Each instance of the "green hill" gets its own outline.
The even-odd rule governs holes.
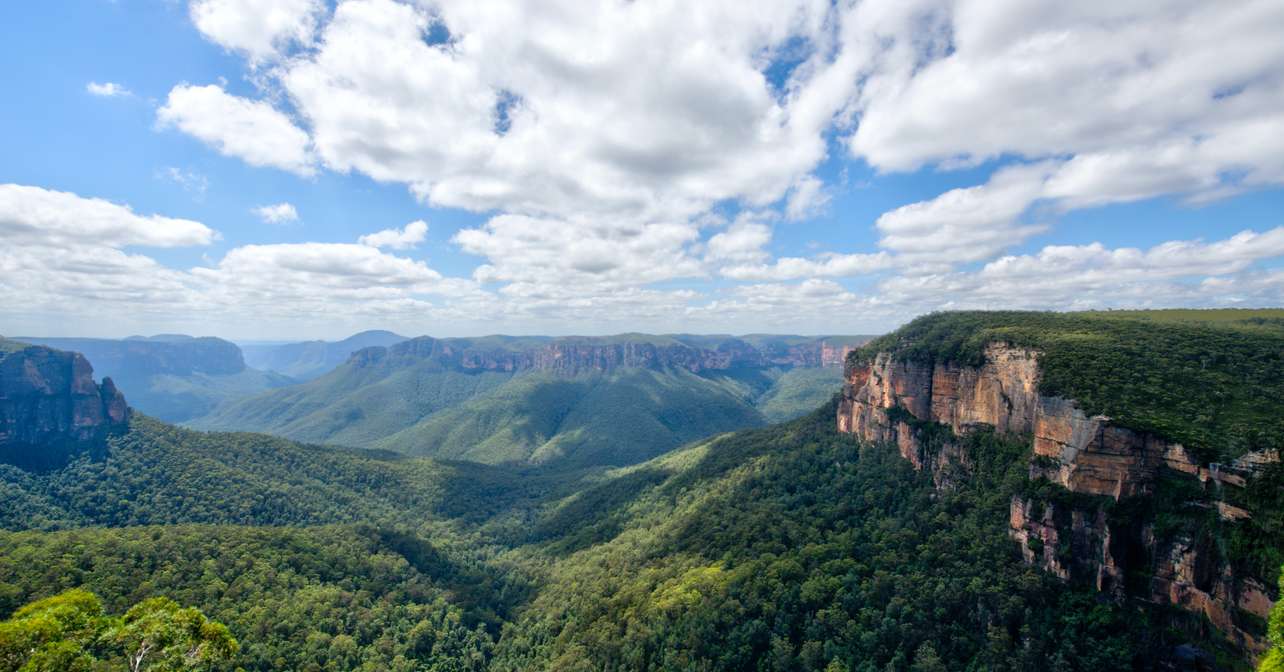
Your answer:
[[[63,468],[46,472],[29,472],[0,463],[0,529],[207,523],[254,525],[309,525],[358,522],[416,523],[431,515],[483,517],[513,497],[521,497],[529,482],[518,483],[509,470],[468,463],[447,464],[385,452],[310,446],[260,434],[196,432],[135,414],[127,434],[110,438],[106,459],[94,459],[86,455]]]
[[[200,429],[261,431],[304,441],[395,450],[413,454],[491,463],[512,462],[573,466],[633,464],[701,437],[796,417],[824,402],[841,385],[841,369],[834,354],[832,365],[822,366],[822,343],[836,349],[861,341],[860,337],[754,337],[753,343],[726,336],[624,334],[612,337],[415,339],[390,347],[359,351],[346,363],[316,380],[233,402],[188,423]]]
[[[516,376],[499,387],[375,442],[373,446],[415,454],[488,463],[523,462],[580,466],[633,464],[697,439],[722,432],[766,424],[763,416],[735,387],[682,370],[625,369],[607,374],[583,374],[568,378],[538,371]]]

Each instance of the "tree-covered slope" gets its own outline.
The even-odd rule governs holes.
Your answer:
[[[109,611],[121,611],[142,600],[161,596],[198,607],[211,618],[225,624],[241,646],[229,663],[181,669],[246,670],[256,671],[301,670],[400,672],[485,670],[495,629],[502,615],[476,599],[477,594],[499,603],[506,586],[448,559],[425,540],[414,535],[361,526],[293,528],[181,525],[108,529],[92,528],[52,533],[0,532],[0,614],[6,616],[26,601],[49,597],[71,587],[84,587],[101,597]],[[7,634],[0,628],[0,645]]]
[[[966,445],[974,476],[953,490],[938,491],[890,446],[863,446],[834,430],[832,404],[805,418],[767,428],[729,434],[629,467],[606,472],[527,472],[308,446],[250,434],[201,434],[141,418],[101,462],[85,460],[42,476],[5,472],[7,527],[105,525],[112,528],[0,533],[0,618],[8,608],[79,585],[98,593],[112,610],[163,593],[227,624],[244,649],[235,663],[247,669],[741,670],[1026,669],[1044,660],[1066,670],[1155,669],[1191,636],[1152,624],[1147,610],[1102,601],[1022,564],[1004,525],[1009,495],[1025,482],[1026,447],[978,433]]]
[[[1279,413],[1280,399],[1284,399],[1284,310],[1169,310],[1072,313],[1011,312],[974,312],[940,313],[918,318],[897,331],[874,340],[850,355],[856,360],[868,359],[880,351],[923,362],[941,361],[980,364],[986,343],[1000,341],[1040,350],[1041,393],[1076,399],[1089,414],[1102,413],[1121,425],[1182,443],[1209,461],[1227,461],[1252,450],[1284,448],[1284,416]]]
[[[636,463],[700,438],[727,431],[766,424],[761,414],[734,387],[682,370],[624,369],[607,374],[584,374],[568,377],[539,372],[520,375],[490,392],[435,415],[373,444],[378,447],[414,454],[491,463],[526,462],[567,466],[620,465]]]
[[[413,339],[392,347],[363,350],[333,371],[310,382],[230,403],[188,424],[203,429],[260,431],[305,441],[384,449],[492,463],[509,462],[574,465],[633,464],[697,438],[802,415],[829,397],[841,382],[840,354],[860,337],[751,337],[748,341],[726,336],[624,334],[613,337]]]
[[[508,470],[465,463],[449,464],[392,453],[310,446],[260,434],[196,432],[135,415],[126,434],[111,438],[105,459],[85,455],[59,470],[31,472],[0,464],[0,529],[15,529],[193,523],[261,525],[310,525],[347,522],[385,522],[420,523],[433,518],[483,518],[527,494],[539,479],[519,480]]]
[[[205,429],[266,432],[299,440],[354,446],[366,446],[415,424],[425,417],[457,405],[504,384],[513,377],[510,372],[483,372],[469,373],[445,369],[430,362],[421,362],[395,370],[378,370],[346,365],[315,380],[234,402],[190,423],[193,427]]]
[[[1113,604],[1024,565],[1005,528],[1009,495],[1025,482],[1027,447],[989,434],[972,435],[965,448],[973,466],[972,479],[952,490],[937,491],[926,474],[914,472],[893,446],[863,446],[833,430],[832,406],[807,418],[769,428],[736,433],[615,472],[589,487],[547,505],[507,558],[541,568],[544,582],[498,643],[493,669],[626,670],[894,670],[1163,669],[1177,654],[1174,647],[1193,639],[1135,604]],[[1232,663],[1236,654],[1202,643]]]

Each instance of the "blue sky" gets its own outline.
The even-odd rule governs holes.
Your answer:
[[[1284,302],[1284,56],[1278,41],[1284,10],[1270,2],[1200,7],[1165,2],[1121,17],[1106,10],[1025,3],[1004,15],[975,2],[712,3],[692,13],[666,3],[514,4],[503,13],[454,2],[276,0],[92,1],[15,4],[0,27],[4,96],[0,101],[0,264],[11,300],[0,308],[0,333],[115,336],[176,330],[246,339],[336,337],[367,327],[433,334],[683,331],[880,332],[929,310],[978,307],[1075,308],[1279,305]],[[265,222],[255,208],[292,205],[293,221]],[[406,234],[415,221],[427,222],[426,235]]]

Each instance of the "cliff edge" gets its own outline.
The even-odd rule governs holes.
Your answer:
[[[109,377],[96,384],[90,362],[80,354],[0,339],[0,461],[30,470],[57,468],[81,453],[99,453],[105,450],[107,436],[127,429],[130,412],[124,398]]]
[[[1272,606],[1282,540],[1257,538],[1277,525],[1281,512],[1255,493],[1280,489],[1279,450],[1269,424],[1261,431],[1226,432],[1229,446],[1186,447],[1173,436],[1203,436],[1195,428],[1183,426],[1168,434],[1127,424],[1072,397],[1050,393],[1044,359],[1055,358],[1058,367],[1067,366],[1066,341],[1012,329],[1022,314],[996,314],[997,327],[974,314],[942,314],[919,319],[897,334],[877,340],[849,357],[836,418],[838,429],[870,442],[892,444],[918,470],[928,470],[938,488],[950,488],[972,468],[960,437],[985,428],[1028,445],[1028,484],[1011,498],[1008,526],[1024,560],[1066,580],[1085,584],[1117,599],[1136,599],[1193,613],[1250,656],[1263,650],[1265,621]],[[1096,320],[1064,315],[1065,327],[1075,332],[1075,358],[1093,355],[1081,342],[1108,350],[1112,339],[1130,330],[1091,332]],[[1278,366],[1277,336],[1263,333],[1255,360]],[[1064,369],[1053,372],[1061,391],[1074,388],[1095,373],[1085,370],[1078,379]],[[1207,361],[1225,359],[1216,340],[1207,342]],[[1197,325],[1190,338],[1204,338],[1206,325]],[[1137,390],[1124,390],[1113,396],[1128,401]],[[1208,417],[1243,409],[1207,409]],[[1249,382],[1227,378],[1225,386],[1249,386]],[[1137,370],[1124,375],[1147,376],[1144,361]],[[1124,416],[1138,409],[1119,404]],[[1239,362],[1230,361],[1226,369],[1240,370]],[[1225,462],[1212,461],[1228,454],[1236,455]],[[1145,344],[1124,343],[1125,351]],[[1173,370],[1151,373],[1161,378]]]

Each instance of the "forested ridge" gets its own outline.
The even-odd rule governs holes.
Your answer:
[[[1129,599],[1115,601],[1025,564],[1007,532],[1009,502],[1014,494],[1052,496],[1046,484],[1029,481],[1030,441],[980,429],[957,438],[967,476],[940,488],[889,445],[866,445],[835,429],[835,400],[798,420],[710,437],[630,467],[508,466],[412,457],[398,452],[317,446],[251,433],[199,432],[134,414],[127,432],[109,438],[105,455],[85,455],[58,469],[32,472],[0,464],[0,619],[20,616],[22,605],[83,588],[98,596],[104,614],[121,614],[161,596],[225,625],[239,647],[231,658],[202,660],[201,670],[781,670],[858,671],[1171,669],[1189,654],[1223,669],[1246,669],[1248,660],[1197,616]],[[1015,313],[987,321],[961,313],[916,323],[881,343],[899,356],[972,360],[988,339],[1003,337],[1056,350],[1061,340],[1096,342],[1073,329],[1099,329],[1109,339],[1138,338],[1125,352],[1191,332],[1165,318],[1144,327],[1160,336],[1141,335],[1131,317],[1073,316],[1023,323]],[[1215,539],[1241,562],[1264,566],[1278,560],[1279,468],[1244,491],[1256,510],[1272,511]],[[1213,353],[1205,376],[1266,376],[1276,359],[1237,355],[1241,339],[1277,338],[1273,322],[1198,326],[1221,331],[1229,346]],[[1166,486],[1145,514],[1162,534],[1166,526],[1205,525],[1209,511],[1180,511],[1181,493]],[[1265,408],[1247,397],[1234,398],[1236,423]],[[1284,642],[1276,618],[1270,626],[1271,642]],[[1063,351],[1085,358],[1099,345]],[[121,655],[103,644],[94,654]],[[1187,357],[1179,346],[1162,356]]]
[[[46,520],[51,526],[108,525],[119,526],[0,534],[0,610],[78,586],[93,590],[113,612],[157,594],[194,606],[228,626],[242,647],[234,663],[248,670],[687,669],[839,670],[1026,669],[1034,660],[1057,660],[1055,670],[1150,669],[1178,641],[1135,606],[1111,605],[1021,564],[1003,528],[1008,492],[1023,481],[1024,447],[986,434],[968,440],[979,476],[964,488],[940,495],[890,447],[862,446],[833,429],[832,405],[795,422],[722,436],[633,467],[574,476],[518,475],[485,467],[460,475],[461,465],[310,447],[251,434],[199,434],[141,418],[102,464],[76,463],[64,474],[47,474],[43,488],[7,478],[7,502],[38,493],[61,513]],[[105,492],[126,493],[155,511],[140,520],[144,506],[101,507]],[[183,445],[175,459],[196,460],[195,473],[164,466],[163,456]],[[256,508],[264,489],[291,492],[287,498]],[[153,480],[122,480],[122,473],[150,473]],[[180,486],[199,471],[211,480]],[[514,495],[512,479],[531,484]],[[312,499],[298,496],[329,483]]]

